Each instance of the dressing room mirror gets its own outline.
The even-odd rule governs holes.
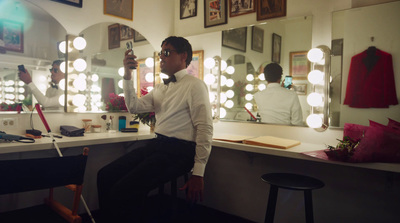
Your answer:
[[[334,12],[332,19],[332,66],[331,97],[332,101],[330,110],[331,116],[331,126],[343,127],[345,123],[354,123],[364,125],[369,125],[369,119],[384,124],[388,123],[388,117],[400,122],[400,105],[389,105],[388,108],[359,108],[351,107],[343,104],[346,94],[351,60],[353,56],[357,55],[365,51],[370,47],[375,47],[380,50],[392,55],[392,59],[396,91],[398,101],[400,98],[400,67],[397,62],[400,57],[400,43],[399,45],[400,33],[399,25],[400,17],[400,1],[359,8]],[[379,81],[383,81],[383,74],[376,81],[375,87],[379,85]]]
[[[50,75],[49,68],[51,68],[52,61],[60,58],[57,49],[57,43],[65,39],[66,31],[55,19],[42,9],[27,1],[2,1],[0,4],[0,21],[2,29],[2,36],[0,36],[0,113],[6,112],[9,113],[16,112],[18,104],[23,104],[24,112],[28,112],[37,101],[32,95],[30,90],[18,77],[18,71],[17,66],[23,64],[32,77],[32,81],[44,95],[50,84]]]
[[[154,49],[143,36],[132,28],[122,24],[112,23],[101,23],[88,27],[79,34],[84,37],[87,43],[86,48],[80,52],[80,57],[85,59],[87,64],[86,70],[78,74],[73,74],[68,77],[68,92],[69,96],[67,107],[67,112],[96,112],[119,111],[119,107],[113,106],[109,104],[110,100],[110,96],[116,95],[123,96],[122,81],[123,71],[119,70],[123,67],[123,60],[127,42],[132,42],[134,51],[138,61],[143,61],[149,57],[153,57]],[[74,97],[80,97],[84,101],[74,105]],[[135,82],[136,84],[138,70],[133,71]],[[82,83],[87,83],[84,88],[78,86]],[[76,81],[76,87],[73,82],[81,77],[82,81]],[[151,66],[150,70],[154,70]]]
[[[311,87],[306,78],[306,73],[294,73],[290,71],[295,68],[296,64],[293,59],[293,55],[302,54],[306,53],[311,48],[312,20],[312,16],[306,16],[287,19],[269,21],[265,24],[261,25],[245,27],[237,29],[233,32],[232,30],[223,31],[222,38],[222,59],[226,61],[228,65],[234,67],[234,73],[231,75],[224,71],[223,74],[229,82],[233,81],[232,88],[224,85],[222,89],[222,93],[235,94],[232,98],[227,97],[228,104],[223,103],[222,108],[226,109],[226,116],[220,119],[227,121],[255,121],[248,112],[251,112],[256,118],[258,109],[253,97],[255,93],[265,88],[267,83],[260,75],[266,65],[272,62],[278,62],[283,69],[282,80],[286,76],[292,76],[293,90],[297,93],[302,109],[304,125],[305,127],[305,119],[310,114],[310,109],[306,102],[307,92],[310,92]],[[250,111],[246,111],[245,107]]]

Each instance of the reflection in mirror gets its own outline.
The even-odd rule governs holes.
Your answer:
[[[154,48],[145,40],[138,40],[136,43],[133,38],[135,31],[131,28],[120,24],[104,23],[101,23],[88,27],[79,34],[85,38],[87,45],[84,50],[79,52],[81,58],[86,58],[87,68],[83,73],[84,75],[79,74],[76,76],[68,77],[69,82],[68,87],[69,91],[73,91],[84,96],[85,100],[81,107],[74,105],[72,100],[67,105],[67,112],[93,112],[118,111],[119,107],[112,106],[110,103],[110,95],[123,95],[122,87],[123,65],[123,60],[127,42],[132,41],[133,45],[133,49],[138,61],[145,61],[146,58],[153,57]],[[116,27],[121,31],[118,37],[119,41],[116,47],[108,41],[109,31],[109,27]],[[80,76],[84,77],[87,84],[85,88],[79,89],[73,85],[73,79],[79,78]],[[143,71],[142,64],[141,67],[133,71],[134,79],[136,81],[138,72]],[[148,69],[153,70],[153,68]]]
[[[229,44],[229,40],[223,40],[222,57],[234,69],[234,73],[230,76],[225,70],[223,73],[227,80],[227,84],[231,84],[233,87],[223,86],[222,92],[226,94],[228,103],[221,103],[223,108],[227,110],[226,116],[220,120],[239,121],[254,121],[254,118],[259,120],[257,113],[258,109],[254,101],[254,94],[259,91],[265,89],[267,83],[264,79],[263,70],[266,65],[274,61],[279,63],[283,70],[282,79],[286,76],[292,76],[291,68],[297,64],[290,61],[290,52],[307,52],[311,47],[311,38],[312,16],[301,17],[288,19],[269,21],[265,24],[256,26],[258,28],[247,28],[247,36],[246,47],[240,47],[232,45],[225,47],[224,42]],[[307,92],[310,92],[311,87],[305,77],[293,77],[292,90],[296,92],[298,96],[302,110],[303,118],[302,122],[305,127],[305,119],[310,113],[310,108],[306,102]],[[273,44],[273,36],[279,36],[280,40],[277,46]],[[244,107],[248,109],[254,117],[249,114]],[[254,37],[263,37],[261,38],[252,38]],[[237,44],[238,40],[233,42]],[[245,49],[245,53],[241,52]]]
[[[57,42],[65,39],[66,31],[55,19],[42,9],[27,1],[2,1],[0,4],[0,26],[9,33],[14,33],[14,35],[3,35],[2,43],[0,49],[0,111],[16,111],[18,104],[22,104],[25,112],[32,108],[33,104],[37,103],[36,97],[32,97],[31,88],[19,80],[17,66],[23,64],[32,77],[32,82],[40,92],[44,95],[48,87],[50,87],[50,75],[49,68],[51,68],[52,61],[59,58],[57,51]]]
[[[333,12],[332,33],[332,67],[331,98],[336,100],[335,104],[331,104],[331,126],[343,127],[345,123],[353,123],[369,126],[369,119],[384,124],[388,124],[388,117],[400,122],[400,105],[389,105],[388,108],[357,108],[344,105],[344,99],[348,90],[347,87],[349,73],[353,56],[366,52],[369,47],[373,46],[392,55],[392,60],[395,78],[395,87],[398,100],[400,97],[400,67],[397,62],[400,55],[400,44],[398,44],[400,37],[399,20],[400,22],[400,1],[341,11]],[[389,66],[383,66],[379,68],[379,78],[374,79],[373,82],[363,81],[360,77],[357,83],[362,83],[368,92],[373,89],[378,92],[386,87],[379,85],[383,74],[381,70],[390,69]],[[341,88],[334,82],[341,81]]]

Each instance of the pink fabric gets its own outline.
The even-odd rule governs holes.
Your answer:
[[[400,130],[400,122],[398,122],[392,119],[388,118],[389,121],[387,126],[391,127],[395,129]]]
[[[346,137],[346,136],[351,138],[354,141],[358,141],[363,137],[365,133],[368,128],[368,126],[366,126],[355,124],[349,123],[345,123],[344,126],[344,132],[343,136]]]

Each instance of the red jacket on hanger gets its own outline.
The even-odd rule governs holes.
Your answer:
[[[344,104],[357,108],[387,108],[391,105],[397,105],[398,103],[396,92],[393,67],[391,54],[384,52],[374,47],[370,47],[363,52],[352,57],[348,79]]]

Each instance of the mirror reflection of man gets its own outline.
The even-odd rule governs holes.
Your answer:
[[[281,80],[283,71],[281,66],[276,63],[269,63],[264,69],[264,74],[265,78],[268,83],[267,88],[264,90],[256,93],[254,97],[258,107],[262,122],[274,124],[298,125],[302,125],[303,123],[302,109],[299,101],[297,93],[288,89],[284,88],[280,85]]]
[[[50,87],[46,91],[45,96],[32,81],[32,78],[29,72],[25,68],[25,72],[19,71],[18,75],[19,75],[20,80],[24,82],[29,88],[34,96],[37,100],[42,106],[45,110],[62,110],[63,108],[59,101],[59,97],[65,93],[58,85],[61,80],[65,78],[65,74],[60,70],[60,64],[63,62],[60,60],[56,60],[52,62],[52,67],[50,70],[51,74],[51,78]]]

